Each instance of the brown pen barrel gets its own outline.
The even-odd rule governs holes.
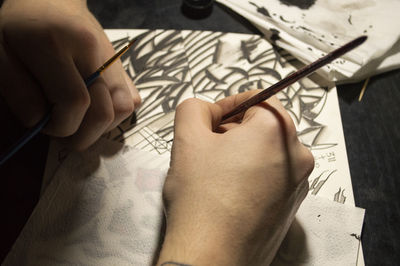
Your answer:
[[[260,92],[244,102],[240,104],[231,111],[223,116],[221,122],[246,110],[252,106],[258,104],[272,96],[281,90],[287,87],[302,78],[312,73],[321,67],[331,62],[336,59],[363,43],[367,38],[367,36],[362,36],[353,40],[339,48],[326,55],[322,57],[310,64],[305,66],[299,70]]]

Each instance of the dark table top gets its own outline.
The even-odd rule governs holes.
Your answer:
[[[398,121],[400,110],[400,69],[372,77],[362,100],[358,103],[358,96],[363,83],[358,83],[338,86],[339,100],[356,205],[366,209],[366,213],[362,238],[363,248],[366,265],[396,265],[400,260],[400,206],[397,195],[400,190],[400,125]],[[89,7],[105,28],[180,29],[203,30],[258,34],[258,30],[242,18],[219,4],[215,4],[212,14],[205,19],[191,20],[180,13],[181,0],[106,0],[100,1],[88,0]],[[39,135],[10,160],[7,164],[0,168],[0,212],[2,217],[0,227],[0,262],[4,258],[32,211],[38,199],[49,139],[45,136]],[[11,119],[0,100],[0,122],[3,128],[0,139],[1,149],[22,132],[18,124]]]

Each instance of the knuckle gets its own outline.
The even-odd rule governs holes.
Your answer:
[[[59,123],[55,123],[53,122],[48,126],[51,126],[51,132],[50,130],[49,134],[56,137],[67,137],[71,136],[75,133],[76,133],[79,127],[79,123],[72,124],[68,125],[60,125]]]
[[[134,112],[135,105],[133,100],[127,100],[122,103],[118,104],[115,106],[114,107],[115,116],[120,117],[127,117]]]
[[[55,29],[48,25],[46,26],[44,26],[40,29],[38,34],[41,35],[41,38],[45,44],[45,47],[53,52],[58,52],[62,53],[61,49],[57,49],[59,40],[58,38],[59,33],[55,31]]]
[[[256,122],[260,127],[260,128],[264,128],[268,133],[269,134],[278,136],[283,134],[284,129],[280,116],[278,116],[269,112],[256,112],[254,115]]]
[[[258,109],[254,114],[257,123],[261,125],[265,128],[272,133],[282,135],[290,139],[297,139],[297,133],[296,128],[292,119],[286,110],[268,109],[270,110],[262,109]]]
[[[87,89],[82,88],[82,89],[77,90],[70,94],[69,97],[68,101],[70,106],[71,106],[72,110],[76,110],[75,112],[79,113],[84,112],[88,109],[91,103],[90,95],[89,94],[86,90]]]
[[[296,138],[297,140],[297,130],[293,121],[293,120],[287,111],[283,111],[285,112],[281,112],[283,122],[285,126],[287,135],[290,138]]]
[[[201,100],[200,100],[196,98],[189,98],[187,99],[186,99],[177,106],[176,111],[177,113],[181,112],[190,107],[196,106],[200,104],[201,104]]]
[[[45,47],[46,48],[41,51],[46,54],[41,56],[52,56],[55,58],[62,58],[62,54],[66,52],[63,50],[59,32],[56,25],[52,24],[53,23],[45,24],[41,23],[41,24],[35,26],[35,28],[30,32],[24,33],[27,35],[24,39],[24,41],[31,42],[32,45]]]
[[[115,114],[113,108],[98,107],[95,111],[93,116],[97,119],[98,123],[98,124],[105,125],[109,125],[113,122],[115,118]]]
[[[133,106],[134,104],[133,109],[139,108],[138,107],[142,104],[142,100],[140,96],[138,95],[136,96],[134,96],[133,99]]]
[[[57,111],[56,120],[51,122],[50,126],[52,135],[59,137],[65,137],[73,135],[79,128],[88,109],[90,105],[90,98],[88,93],[76,93],[70,94],[64,98],[64,101],[56,103],[54,107],[56,107]],[[62,120],[64,122],[58,122]]]
[[[306,178],[310,175],[314,168],[315,163],[314,161],[314,157],[310,151],[305,147],[301,144],[303,151],[299,162],[300,164],[303,168],[305,173],[304,178]]]
[[[75,28],[75,35],[81,44],[86,49],[96,50],[98,48],[99,44],[96,33],[92,32],[94,31],[92,30],[87,27],[81,26],[81,25]]]

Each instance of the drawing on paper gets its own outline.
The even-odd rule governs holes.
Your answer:
[[[216,32],[160,30],[158,31],[148,31],[136,36],[127,37],[112,41],[116,49],[122,46],[131,38],[139,39],[131,50],[122,57],[123,64],[141,94],[143,103],[139,110],[134,115],[130,117],[115,130],[109,134],[109,138],[116,140],[124,140],[131,138],[135,147],[155,151],[161,154],[170,150],[172,142],[174,111],[177,105],[185,99],[191,97],[196,97],[207,101],[214,102],[224,97],[255,88],[260,89],[266,88],[288,75],[294,70],[289,63],[295,59],[276,47],[272,46],[259,36],[253,35],[240,35],[239,41],[236,34],[234,40],[229,34]],[[322,142],[319,138],[326,126],[317,120],[319,115],[323,110],[327,97],[327,89],[315,85],[307,86],[303,81],[299,81],[279,93],[278,97],[292,116],[298,129],[298,135],[304,145],[311,149],[325,149],[337,145],[333,142]]]

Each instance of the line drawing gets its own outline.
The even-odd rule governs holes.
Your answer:
[[[112,41],[113,46],[117,49],[133,38],[138,38],[133,47],[121,58],[124,67],[134,82],[138,89],[143,101],[142,105],[136,113],[127,119],[115,130],[109,133],[108,137],[114,140],[122,141],[135,135],[139,135],[143,138],[136,144],[141,147],[145,146],[161,154],[170,150],[173,137],[173,114],[176,107],[183,100],[190,97],[196,97],[207,101],[214,102],[224,97],[256,88],[263,89],[273,84],[291,72],[284,71],[294,58],[276,46],[267,45],[262,37],[255,35],[246,35],[234,44],[230,42],[231,34],[215,32],[165,30],[143,32],[137,36],[126,37]],[[318,141],[326,126],[316,119],[324,108],[327,97],[327,88],[315,86],[307,86],[302,80],[285,89],[277,95],[293,118],[298,128],[298,136],[309,149],[327,149],[337,144]]]

